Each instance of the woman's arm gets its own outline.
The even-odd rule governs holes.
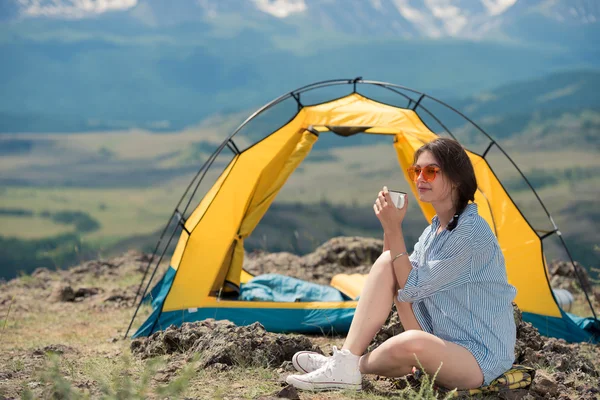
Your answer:
[[[401,226],[396,229],[390,230],[384,234],[384,242],[387,241],[388,248],[390,252],[390,256],[392,257],[392,266],[394,270],[397,281],[397,285],[401,290],[405,287],[408,277],[412,269],[412,265],[409,259]],[[397,255],[405,252],[405,254],[396,258]]]
[[[409,260],[401,226],[403,220],[408,206],[408,198],[403,208],[399,209],[395,206],[390,197],[388,189],[384,186],[383,190],[379,192],[378,196],[373,207],[378,218],[382,225],[384,232],[384,251],[389,251],[392,258],[392,264],[395,273],[397,286],[403,288],[406,282],[412,266]]]
[[[412,302],[402,301],[396,297],[394,303],[395,303],[398,315],[405,330],[423,330],[415,315]],[[412,264],[409,259],[408,255],[404,255],[397,258],[393,263],[392,267],[394,279],[396,280],[396,289],[402,289],[405,287],[410,272],[413,268]],[[405,246],[401,228],[400,231],[389,235],[383,234],[387,243],[392,259],[402,251],[396,252],[406,247]],[[394,243],[391,248],[390,250],[390,243]],[[415,252],[417,252],[417,246],[415,246]]]

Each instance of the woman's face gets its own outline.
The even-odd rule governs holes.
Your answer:
[[[416,183],[418,192],[419,200],[424,202],[433,203],[439,203],[448,201],[452,201],[452,184],[446,177],[443,170],[437,172],[433,181],[428,182],[424,179],[423,172],[419,175]],[[431,152],[427,151],[423,151],[419,156],[415,165],[417,167],[424,168],[428,166],[441,167]]]

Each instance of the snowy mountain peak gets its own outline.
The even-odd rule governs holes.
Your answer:
[[[284,18],[296,13],[302,12],[306,11],[307,7],[304,0],[251,0],[259,10],[266,13],[278,18]]]
[[[16,0],[21,10],[22,16],[35,17],[53,17],[69,19],[76,19],[83,18],[90,15],[101,14],[110,11],[124,11],[137,5],[138,0]]]
[[[299,18],[308,18],[314,28],[324,28],[348,34],[371,35],[391,35],[408,38],[419,37],[432,38],[453,37],[475,39],[494,36],[508,24],[521,20],[526,30],[531,16],[541,17],[540,21],[547,21],[553,24],[569,24],[574,27],[596,24],[600,16],[600,2],[596,0],[176,0],[0,0],[0,20],[34,17],[51,17],[59,19],[79,19],[111,12],[122,12],[150,26],[173,25],[193,21],[203,23],[207,18],[212,19],[227,15],[236,14],[251,22],[255,19],[268,23],[265,16],[287,22]]]

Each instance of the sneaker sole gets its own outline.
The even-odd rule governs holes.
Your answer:
[[[335,389],[340,389],[362,391],[362,383],[354,384],[350,383],[330,382],[325,382],[317,383],[307,382],[291,376],[286,377],[286,382],[291,385],[298,389],[304,390],[315,391],[323,391]]]

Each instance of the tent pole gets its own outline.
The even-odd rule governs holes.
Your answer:
[[[133,300],[131,306],[135,305],[138,296],[145,280],[148,272],[160,245],[161,242],[175,213],[174,212],[163,230],[155,247],[151,257],[145,269],[144,273]]]
[[[231,135],[219,146],[207,161],[203,167],[204,171],[202,175],[196,185],[181,215],[184,215],[188,208],[194,196],[206,174],[218,156],[222,151],[229,143],[230,141],[233,143]],[[160,258],[156,268],[147,286],[145,291],[147,291],[151,281],[170,243],[176,231],[174,230]],[[150,331],[151,332],[153,331],[162,313],[163,304],[157,317]],[[234,159],[230,162],[233,162],[239,154],[234,157]],[[168,291],[166,297],[170,292],[171,286]]]
[[[596,320],[598,319],[586,289],[583,283],[583,280],[575,265],[574,261],[566,244],[566,243],[562,237],[561,232],[557,230],[557,234],[560,239],[562,244],[566,251],[574,271],[576,275],[582,289],[584,293],[593,315]]]
[[[124,339],[127,338],[129,332],[133,323],[142,304],[144,297],[146,294],[162,260],[174,236],[178,229],[174,229],[168,241],[163,250],[161,255],[156,263],[156,265],[150,277],[138,304],[124,337]]]
[[[192,186],[204,169],[208,170],[208,169],[218,154],[216,150],[200,168],[189,184],[178,202],[161,235],[155,247],[154,251],[145,271],[132,303],[134,305],[141,288],[160,245],[165,234],[173,218],[178,212],[179,207]],[[172,239],[171,237],[165,248],[149,281],[131,320],[125,335],[126,338],[140,307],[144,297],[159,265]],[[206,174],[206,170],[205,173],[196,184],[196,190]],[[221,144],[220,149],[222,149],[227,144],[228,139]],[[191,201],[191,197],[188,205]]]
[[[450,136],[456,140],[456,138],[454,135],[444,123],[438,119],[435,115],[422,105],[420,103],[426,95],[422,94],[417,101],[416,101],[405,94],[398,91],[391,87],[384,85],[377,84],[377,86],[384,88],[404,97],[409,100],[409,108],[416,112],[417,106],[425,112],[439,124]],[[415,103],[414,106],[411,107],[411,103]]]

